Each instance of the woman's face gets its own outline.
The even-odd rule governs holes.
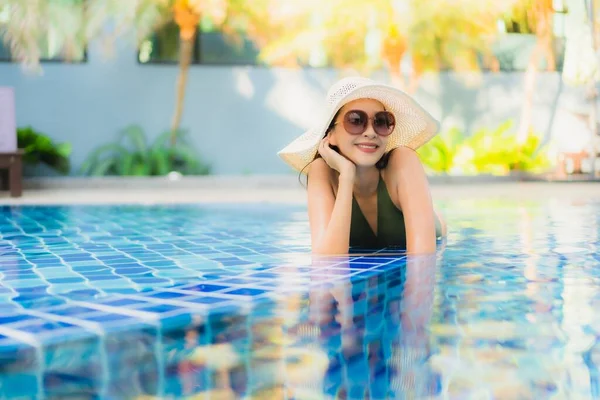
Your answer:
[[[389,136],[382,135],[377,133],[374,128],[374,123],[379,125],[378,130],[387,130],[385,124],[385,115],[376,114],[385,110],[384,106],[378,101],[371,99],[359,99],[348,103],[342,107],[336,118],[334,128],[329,134],[329,141],[331,145],[337,146],[342,154],[356,165],[360,167],[372,167],[379,161],[384,154]],[[360,123],[364,122],[365,116],[368,120],[364,132],[357,134],[349,131],[360,131]]]

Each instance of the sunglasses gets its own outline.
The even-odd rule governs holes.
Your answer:
[[[372,120],[364,110],[350,110],[343,116],[343,127],[349,134],[356,135],[363,134],[367,129],[369,120]],[[375,114],[372,119],[373,130],[380,136],[388,136],[393,132],[395,125],[395,117],[390,111],[380,111]]]

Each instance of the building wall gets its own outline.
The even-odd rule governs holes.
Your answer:
[[[43,65],[43,76],[24,72],[18,64],[0,63],[0,86],[15,87],[18,126],[29,125],[50,135],[56,142],[72,142],[74,174],[90,151],[115,138],[120,130],[130,124],[141,124],[151,140],[169,128],[174,107],[175,86],[178,69],[176,65],[141,65],[137,63],[135,47],[125,44],[115,50],[114,56],[106,58],[97,46],[90,47],[88,62],[83,64],[48,63]],[[325,94],[329,85],[341,76],[341,72],[329,69],[273,69],[250,66],[193,66],[190,71],[182,126],[188,129],[196,147],[204,158],[213,165],[213,172],[217,174],[266,174],[291,172],[276,155],[277,151],[310,126],[322,109]],[[470,75],[444,74],[424,78],[416,97],[446,127],[456,125],[470,131],[482,126],[494,127],[510,117],[517,123],[520,116],[524,85],[522,73],[509,73]],[[585,132],[585,126],[562,109],[566,106],[579,108],[569,90],[561,87],[559,73],[545,73],[538,76],[532,122],[539,134],[560,136],[561,132]],[[573,147],[573,139],[562,141]]]

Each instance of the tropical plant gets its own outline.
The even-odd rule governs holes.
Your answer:
[[[457,156],[462,150],[462,144],[464,140],[464,135],[460,129],[454,127],[438,135],[425,145],[418,149],[418,153],[426,168],[435,173],[448,174],[452,171],[456,163]]]
[[[429,172],[440,174],[457,174],[468,175],[481,174],[506,175],[514,171],[533,173],[542,173],[547,171],[552,165],[545,146],[541,146],[541,137],[530,130],[525,140],[519,140],[514,129],[512,120],[507,120],[494,129],[482,128],[475,131],[471,136],[466,136],[460,129],[452,128],[440,134],[418,150],[421,160]]]
[[[32,127],[28,126],[17,129],[17,142],[18,148],[24,150],[23,160],[26,165],[36,166],[41,163],[46,165],[62,174],[68,174],[70,171],[70,162],[69,158],[71,153],[71,145],[68,143],[55,144],[48,136],[40,132],[35,131]]]
[[[472,149],[473,157],[471,162],[477,172],[502,175],[515,171],[538,173],[544,172],[551,166],[551,162],[547,155],[546,148],[542,147],[540,136],[530,130],[524,140],[520,140],[513,128],[513,120],[507,120],[495,129],[479,129],[471,136],[465,139],[465,145]]]
[[[310,64],[315,54],[321,54],[318,64],[344,69],[353,69],[367,74],[386,65],[394,82],[400,86],[407,86],[403,80],[400,65],[404,57],[409,56],[412,62],[413,82],[408,85],[411,92],[416,88],[414,81],[424,72],[450,68],[458,70],[479,70],[479,57],[481,53],[489,64],[493,61],[489,44],[498,34],[496,22],[499,17],[514,0],[501,2],[476,0],[432,0],[428,2],[417,0],[375,0],[368,2],[361,0],[296,1],[288,0],[261,0],[261,18],[246,17],[245,23],[253,28],[247,30],[248,34],[261,48],[260,58],[268,64],[285,65],[289,66]],[[233,4],[245,3],[240,0],[231,0]],[[265,32],[267,28],[275,32],[271,35]],[[264,27],[258,30],[261,20]]]
[[[178,141],[176,145],[169,145],[169,141],[172,134],[170,130],[160,135],[153,143],[149,144],[143,129],[135,124],[124,129],[120,134],[117,141],[103,145],[92,152],[83,163],[80,172],[85,175],[98,176],[112,175],[127,176],[142,176],[165,175],[173,171],[186,175],[205,175],[210,173],[210,166],[201,162],[200,158],[186,139],[186,132],[180,129],[176,132]]]

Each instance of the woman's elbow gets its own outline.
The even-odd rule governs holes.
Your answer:
[[[437,248],[436,230],[435,226],[430,229],[423,229],[418,232],[412,232],[408,233],[407,238],[407,253],[412,254],[431,254],[436,252]]]

